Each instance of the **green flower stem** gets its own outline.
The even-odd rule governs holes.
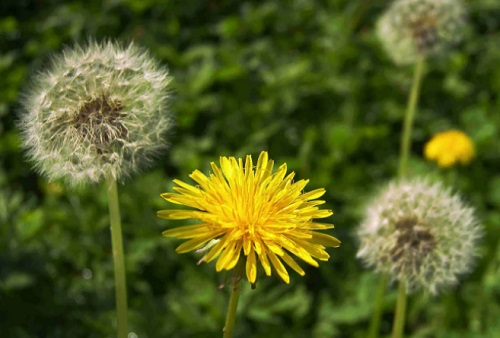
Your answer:
[[[411,143],[412,128],[419,96],[424,65],[424,60],[421,56],[417,61],[415,67],[413,81],[405,117],[401,142],[399,167],[398,170],[398,177],[401,178],[407,175],[408,160],[410,151]],[[399,281],[398,296],[396,307],[396,311],[394,319],[392,337],[395,338],[402,338],[405,319],[406,303],[406,288],[403,281]]]
[[[233,332],[235,324],[237,307],[240,293],[241,281],[233,285],[231,294],[228,308],[227,313],[225,325],[223,331],[223,338],[230,338],[233,336]]]
[[[380,327],[382,312],[383,312],[385,291],[387,287],[388,279],[386,274],[384,274],[380,277],[375,296],[375,304],[370,324],[367,338],[378,338]]]
[[[117,190],[117,185],[115,179],[108,177],[106,183],[108,196],[111,230],[114,269],[117,315],[117,326],[118,338],[126,338],[128,334],[127,311],[127,301],[126,282],[124,258],[123,244],[122,235],[120,215]]]
[[[232,338],[236,319],[236,315],[239,298],[242,281],[242,275],[245,266],[244,261],[240,260],[237,264],[233,277],[232,282],[232,289],[231,293],[227,312],[225,325],[223,331],[223,338]]]
[[[420,91],[422,75],[424,66],[424,60],[421,56],[417,61],[415,66],[414,75],[411,91],[405,116],[402,136],[401,141],[400,156],[398,172],[398,177],[400,178],[405,176],[407,172],[409,154],[411,143],[412,127]]]
[[[396,307],[396,311],[393,324],[392,338],[402,338],[403,334],[405,321],[406,303],[407,298],[406,291],[405,283],[400,280],[398,288],[398,294]]]
[[[412,129],[417,105],[420,92],[424,63],[424,58],[420,57],[417,61],[415,65],[414,75],[406,112],[405,114],[401,139],[398,173],[399,178],[406,176],[407,172],[409,153],[410,153]],[[379,333],[381,318],[383,310],[383,302],[386,286],[387,288],[387,275],[383,275],[380,279],[376,296],[376,301],[373,314],[371,320],[368,335],[369,338],[377,338]],[[397,324],[401,326],[401,330],[404,325],[404,313],[398,315],[402,318],[403,322]],[[405,311],[406,301],[406,295],[404,295],[402,310],[398,311]],[[399,295],[398,298],[398,306],[400,303],[400,298],[403,296]],[[401,290],[405,286],[400,284],[400,294]]]

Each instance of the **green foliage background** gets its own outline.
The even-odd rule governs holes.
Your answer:
[[[217,288],[227,277],[216,273],[213,264],[196,266],[196,254],[177,255],[174,250],[179,241],[161,238],[161,231],[177,224],[156,218],[155,211],[171,207],[158,196],[171,189],[173,177],[189,181],[188,174],[196,168],[208,172],[210,161],[217,161],[220,155],[242,156],[268,150],[277,163],[287,162],[298,178],[311,178],[308,188],[327,187],[327,207],[334,209],[335,234],[344,244],[331,252],[332,259],[318,268],[307,267],[303,278],[291,272],[292,282],[287,286],[274,277],[261,279],[255,291],[244,285],[236,328],[237,337],[365,337],[378,278],[355,259],[357,244],[353,235],[367,198],[379,186],[395,175],[401,123],[412,76],[412,67],[395,67],[382,50],[374,34],[374,23],[390,1],[339,0],[199,1],[110,0],[106,1],[3,0],[0,5],[0,326],[1,337],[112,337],[114,333],[114,288],[106,196],[103,185],[76,192],[33,173],[20,148],[20,136],[15,124],[20,92],[34,74],[48,63],[50,55],[75,42],[84,42],[90,37],[134,42],[149,49],[173,74],[171,111],[176,115],[176,128],[170,137],[171,147],[152,169],[119,187],[126,249],[131,329],[138,337],[220,337],[230,290]],[[474,205],[486,231],[480,246],[481,257],[471,274],[463,277],[460,285],[435,298],[420,292],[409,299],[407,337],[500,337],[500,251],[498,247],[500,224],[500,95],[500,7],[497,0],[469,0],[469,27],[465,41],[450,53],[427,64],[413,140],[411,172],[438,176],[463,194],[465,200]],[[441,170],[421,157],[423,146],[434,132],[456,127],[468,133],[476,144],[477,158],[470,166]],[[389,334],[396,294],[392,286],[387,292],[382,331]]]

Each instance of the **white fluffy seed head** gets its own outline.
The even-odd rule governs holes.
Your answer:
[[[38,170],[50,179],[62,179],[74,186],[100,181],[107,176],[120,180],[149,165],[157,154],[167,147],[166,133],[173,123],[167,104],[169,96],[166,89],[171,79],[167,70],[161,66],[145,51],[132,44],[125,47],[113,42],[98,43],[91,41],[84,47],[77,46],[65,50],[61,55],[54,57],[48,69],[34,78],[28,90],[24,93],[22,103],[23,109],[18,123],[23,135],[23,143]]]
[[[442,52],[452,44],[459,42],[462,37],[465,26],[465,10],[460,0],[396,0],[382,16],[377,25],[377,34],[386,51],[396,64],[410,64],[415,62],[418,57],[426,57]]]
[[[412,179],[391,182],[379,193],[367,207],[364,219],[357,233],[360,245],[357,255],[366,265],[380,272],[388,274],[392,281],[402,281],[406,283],[409,292],[424,289],[435,295],[444,287],[456,284],[458,275],[469,271],[477,254],[477,242],[481,232],[472,208],[465,205],[458,196],[438,183],[431,183],[424,179]]]

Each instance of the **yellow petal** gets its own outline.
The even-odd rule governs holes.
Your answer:
[[[325,189],[321,188],[320,189],[316,189],[302,195],[301,198],[303,200],[311,200],[316,199],[324,195],[326,191]]]
[[[259,259],[264,270],[267,276],[270,276],[271,274],[271,267],[268,258],[267,253],[264,251],[261,252],[263,253],[259,254]]]
[[[225,270],[226,269],[228,270],[234,268],[238,262],[241,254],[241,242],[237,242],[234,250],[232,251],[234,252],[232,257],[230,258],[226,264]]]
[[[262,151],[259,156],[258,159],[257,165],[257,169],[263,169],[267,168],[268,158],[268,154],[266,151]]]
[[[304,250],[313,257],[320,260],[327,261],[330,257],[328,253],[325,251],[323,246],[309,242],[310,241],[303,240],[299,238],[293,238],[294,241],[298,247]]]
[[[231,269],[236,263],[239,257],[241,251],[241,247],[236,243],[232,243],[227,245],[219,257],[216,263],[216,271],[220,271],[224,269],[227,270]]]
[[[290,278],[284,266],[274,253],[271,250],[269,253],[269,257],[272,264],[274,268],[280,277],[285,283],[289,284],[290,282]]]
[[[200,196],[202,193],[199,188],[194,187],[182,181],[175,179],[172,181],[179,186],[190,192],[194,195],[196,196]]]
[[[426,144],[424,150],[424,154],[427,159],[431,160],[435,160],[437,157],[440,151],[437,143],[431,140],[431,141]]]
[[[199,211],[189,210],[161,210],[157,212],[157,216],[161,218],[176,220],[193,218],[197,218],[199,219],[204,213]]]
[[[166,194],[162,194],[162,197],[168,201],[175,204],[184,205],[202,210],[206,209],[201,205],[198,203],[203,201],[199,198],[194,197],[190,196],[180,195],[172,193],[164,193]]]
[[[313,240],[314,242],[326,247],[333,247],[335,248],[340,246],[341,242],[341,241],[334,237],[326,234],[314,232],[312,235],[313,236]]]
[[[303,225],[303,226],[298,227],[301,228],[313,230],[319,230],[335,228],[333,224],[322,223],[312,222],[308,222],[304,224]]]
[[[201,246],[205,243],[212,239],[213,239],[221,235],[224,232],[218,231],[220,232],[211,232],[204,236],[192,239],[189,240],[183,243],[176,248],[176,252],[181,253],[183,253],[191,251],[196,249]]]
[[[301,216],[307,216],[311,218],[325,218],[330,216],[334,213],[330,210],[325,210],[327,209],[319,210],[320,209],[314,210],[309,209],[303,210],[305,211],[299,209],[295,212]]]
[[[245,255],[249,255],[250,251],[252,247],[252,242],[249,238],[245,236],[242,240],[243,244],[243,250]]]
[[[206,186],[206,182],[207,184],[209,180],[207,176],[200,171],[198,170],[194,170],[191,175],[188,176],[191,178],[206,190],[205,188]]]
[[[283,252],[282,248],[278,245],[272,242],[267,242],[266,244],[267,246],[270,250],[270,252],[274,252],[273,253],[281,256],[283,253]]]
[[[257,268],[255,251],[254,251],[253,247],[252,247],[248,256],[247,255],[246,268],[246,274],[249,282],[251,283],[255,283],[257,275]]]
[[[182,226],[174,229],[170,229],[162,232],[162,236],[167,237],[188,238],[193,238],[198,237],[210,231],[210,229],[207,224],[199,224],[195,225],[187,226]]]
[[[282,182],[287,170],[287,168],[286,164],[281,165],[279,168],[272,176],[272,178],[267,187],[267,189],[269,189],[271,191],[275,190],[279,185]]]
[[[284,248],[293,254],[307,263],[313,266],[318,267],[318,263],[314,260],[310,253],[299,245],[293,240],[290,239],[285,236],[280,237],[280,241]]]
[[[220,240],[204,257],[204,261],[208,263],[218,256],[225,247],[226,247],[229,237],[228,235],[224,236],[220,239]]]
[[[304,270],[298,265],[292,257],[291,257],[285,252],[280,258],[286,263],[294,270],[299,274],[299,275],[304,276],[305,274]]]

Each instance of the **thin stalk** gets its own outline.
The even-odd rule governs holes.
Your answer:
[[[239,298],[241,285],[242,275],[243,270],[245,265],[241,259],[236,266],[235,272],[232,279],[232,288],[228,307],[227,312],[225,324],[223,330],[223,338],[232,338],[236,319],[236,315]]]
[[[116,296],[117,322],[117,328],[118,338],[126,338],[128,334],[127,311],[127,295],[123,245],[119,204],[118,202],[117,185],[115,179],[108,177],[106,184],[107,188],[110,218],[110,223],[114,269],[115,288]]]
[[[400,159],[398,171],[398,177],[401,178],[407,175],[408,160],[410,151],[412,130],[416,109],[420,91],[422,76],[424,65],[424,60],[421,56],[417,61],[415,67],[413,81],[404,122],[403,132],[401,140]],[[396,307],[396,311],[394,319],[392,337],[395,338],[400,338],[403,336],[403,332],[405,320],[406,302],[406,288],[404,282],[400,280],[398,288],[398,297]]]
[[[402,178],[406,176],[407,173],[408,161],[411,145],[412,128],[420,92],[424,63],[424,58],[420,57],[416,62],[410,95],[408,100],[407,109],[405,113],[403,125],[403,130],[401,138],[398,174],[398,178]],[[376,297],[376,302],[370,324],[368,335],[369,338],[377,338],[379,333],[381,319],[383,307],[383,300],[387,283],[387,275],[383,275],[380,279]],[[406,295],[405,295],[403,307],[402,311],[405,311],[406,303]],[[404,313],[402,313],[403,322],[398,324],[404,326]],[[399,291],[404,287],[401,282]],[[398,295],[398,305],[399,303],[399,297]]]
[[[422,57],[417,60],[415,67],[413,81],[404,121],[403,131],[401,139],[400,154],[398,173],[398,177],[401,178],[405,176],[407,171],[409,154],[410,150],[413,121],[415,116],[416,108],[419,96],[424,65],[424,60]]]
[[[380,327],[381,320],[384,304],[384,300],[385,292],[387,287],[388,279],[386,274],[384,274],[380,277],[375,296],[375,304],[370,324],[367,338],[378,338]]]
[[[393,324],[392,338],[402,338],[403,334],[405,321],[406,303],[407,298],[406,291],[405,283],[402,281],[400,281],[398,287],[398,294],[396,307],[396,311]]]

